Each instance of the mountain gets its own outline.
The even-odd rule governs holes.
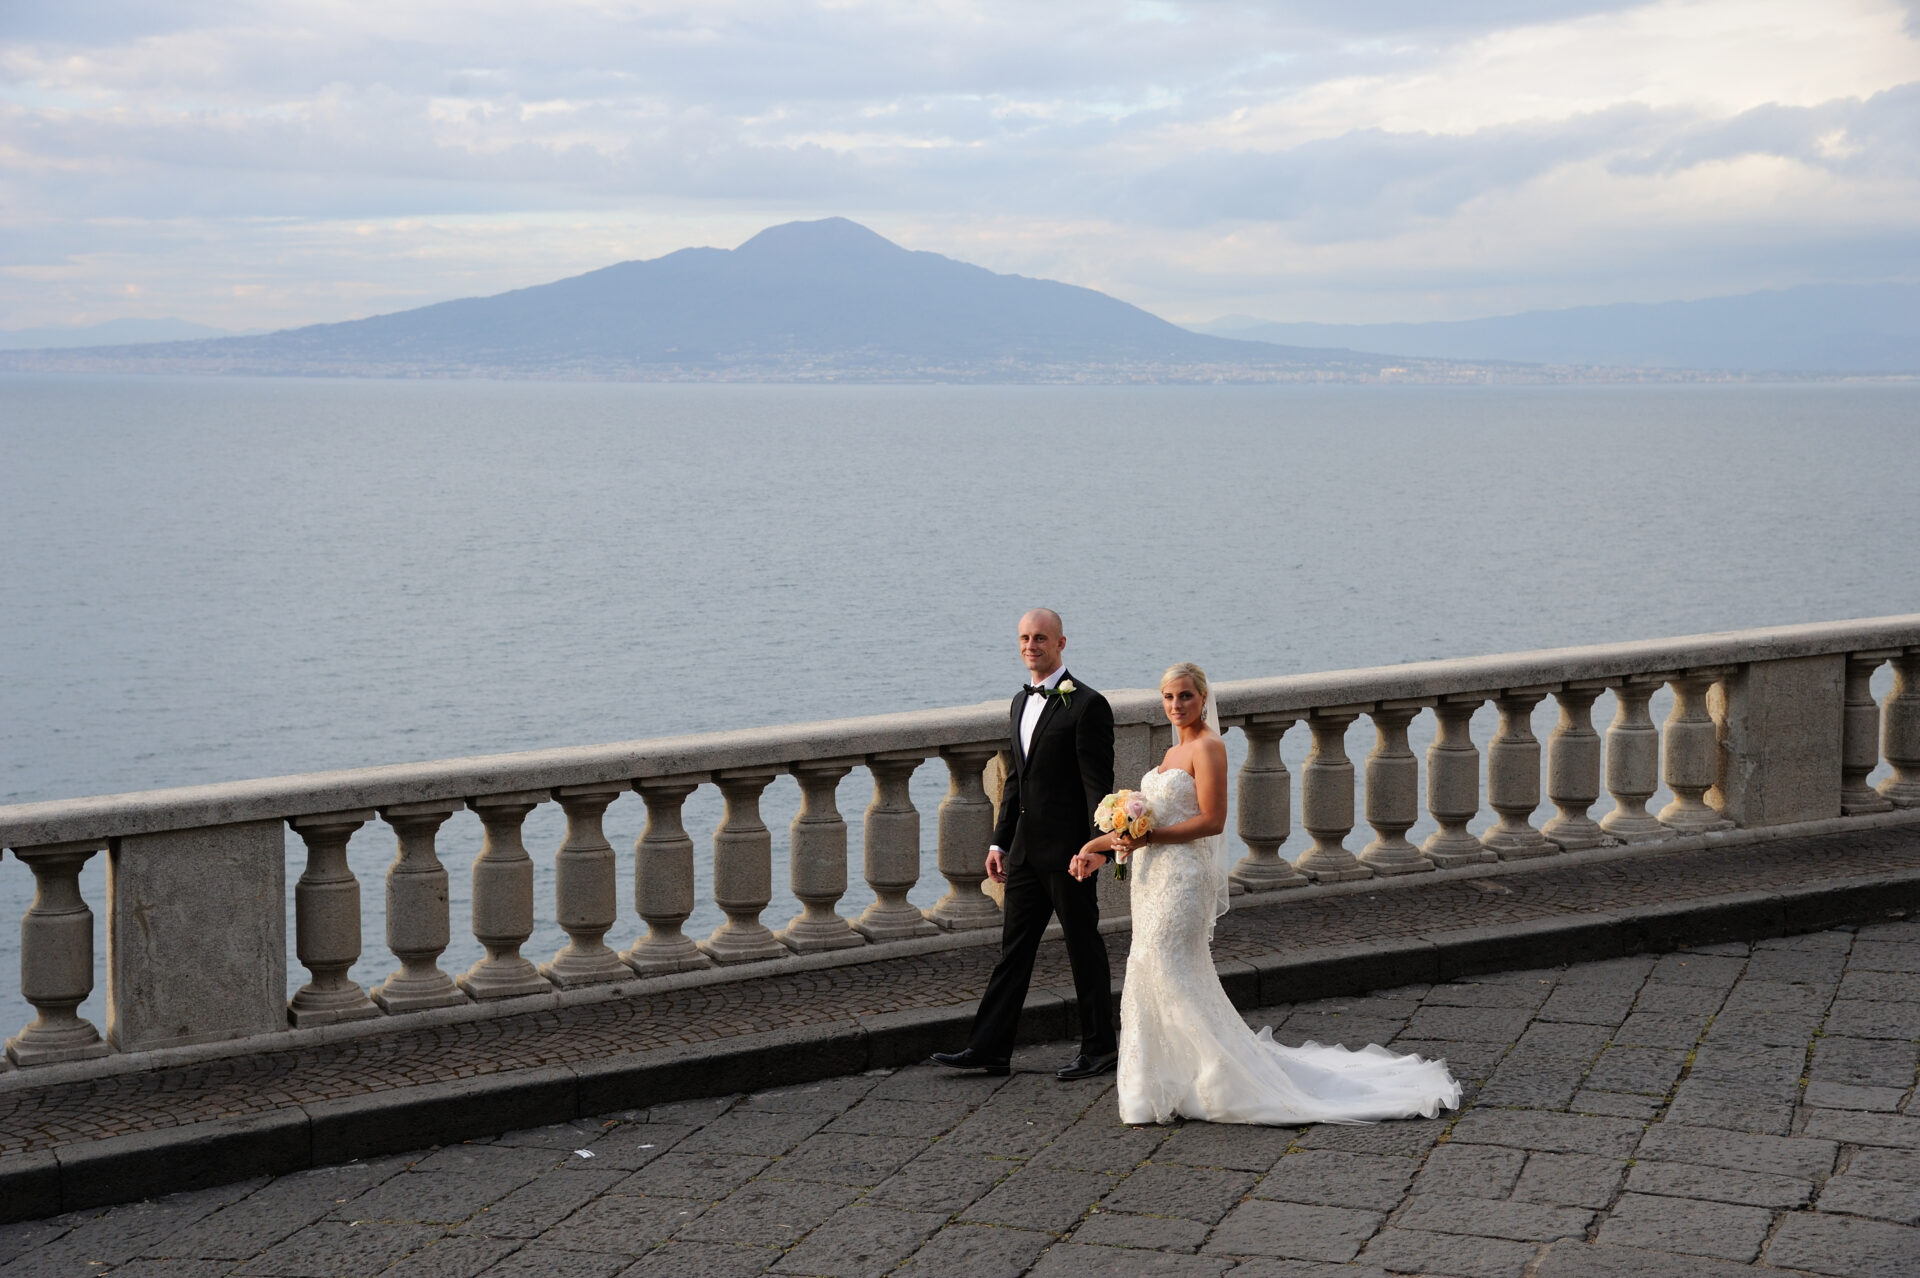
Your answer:
[[[463,299],[350,322],[314,325],[265,335],[90,351],[82,357],[8,358],[1,366],[167,371],[438,376],[472,374],[590,377],[1059,379],[1097,370],[1100,376],[1205,377],[1257,366],[1271,375],[1375,376],[1392,361],[1323,351],[1291,352],[1274,345],[1194,333],[1095,290],[990,271],[929,252],[909,251],[846,219],[832,218],[770,227],[733,250],[693,248],[489,297]]]
[[[1705,369],[1789,373],[1920,373],[1920,284],[1891,283],[1864,285],[1815,285],[1695,301],[1594,306],[1446,322],[1382,324],[1277,323],[1234,317],[1199,327],[1205,332],[1248,339],[1451,360],[1513,361],[1533,364]]]
[[[0,350],[95,347],[209,338],[227,336],[232,331],[169,317],[149,319],[115,319],[89,325],[0,330]]]

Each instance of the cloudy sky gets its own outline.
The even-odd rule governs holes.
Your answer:
[[[1016,3],[723,0],[5,0],[0,18],[0,328],[170,315],[240,329],[339,319],[516,287],[693,244],[732,246],[768,224],[838,213],[899,241],[1008,271],[1085,283],[1185,322],[1238,313],[1286,320],[1446,319],[1546,306],[1707,296],[1808,282],[1920,279],[1920,0],[1318,0]]]

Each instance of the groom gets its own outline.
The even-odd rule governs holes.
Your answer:
[[[1113,786],[1114,720],[1108,701],[1092,688],[1074,683],[1062,663],[1065,640],[1060,616],[1049,608],[1026,612],[1019,621],[1019,654],[1031,677],[1009,707],[1013,765],[1008,772],[994,842],[986,854],[986,874],[1005,888],[1002,951],[981,1001],[968,1046],[961,1052],[932,1054],[935,1064],[1006,1075],[1038,945],[1052,915],[1059,916],[1074,978],[1081,1028],[1081,1054],[1056,1073],[1063,1081],[1094,1076],[1115,1068],[1117,1057],[1108,956],[1098,929],[1096,874],[1080,880],[1069,874],[1069,861],[1094,834],[1093,811]]]

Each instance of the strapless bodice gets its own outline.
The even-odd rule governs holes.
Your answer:
[[[1140,784],[1140,791],[1152,805],[1156,827],[1165,827],[1198,815],[1201,811],[1194,776],[1183,770],[1175,768],[1164,770],[1150,770],[1144,775]]]

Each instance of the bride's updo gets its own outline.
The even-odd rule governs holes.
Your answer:
[[[1184,678],[1191,682],[1203,703],[1209,695],[1209,686],[1206,674],[1199,666],[1191,662],[1179,662],[1167,668],[1158,684],[1163,690],[1167,684],[1175,679]]]

